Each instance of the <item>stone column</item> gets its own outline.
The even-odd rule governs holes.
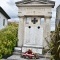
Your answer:
[[[45,17],[45,24],[44,35],[44,46],[47,50],[48,48],[48,46],[46,45],[48,45],[46,41],[46,40],[49,41],[50,41],[50,24],[51,18],[49,17]],[[45,38],[46,38],[46,39],[45,40]]]
[[[24,17],[19,17],[19,23],[18,34],[18,46],[21,47],[23,46],[24,34]]]

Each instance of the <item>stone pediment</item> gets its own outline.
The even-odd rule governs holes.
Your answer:
[[[54,4],[55,6],[55,2],[53,1],[49,1],[37,0],[31,0],[27,1],[20,1],[15,3],[18,4]]]

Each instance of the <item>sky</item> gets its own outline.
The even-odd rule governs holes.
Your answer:
[[[15,3],[15,2],[20,1],[22,0],[0,0],[0,5],[6,12],[12,19],[13,20],[18,20],[18,9]],[[51,26],[51,30],[54,30],[55,29],[55,25],[56,13],[56,9],[59,4],[60,4],[60,0],[52,0],[55,1],[55,6],[53,10],[52,8],[52,13]]]

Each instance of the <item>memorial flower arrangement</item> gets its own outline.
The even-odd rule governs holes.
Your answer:
[[[34,59],[34,58],[38,59],[39,57],[39,55],[35,53],[33,53],[31,49],[27,50],[26,52],[21,54],[21,57],[25,58]]]

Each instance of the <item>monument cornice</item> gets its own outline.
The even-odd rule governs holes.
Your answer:
[[[44,6],[44,5],[47,6],[47,5],[50,6],[54,7],[55,3],[54,1],[19,1],[15,3],[17,4],[16,5],[19,7],[23,6],[21,7],[29,6],[27,7],[32,6],[41,6],[39,5]]]
[[[47,18],[52,18],[52,16],[48,16],[40,15],[24,15],[22,16],[18,16],[19,18],[24,17],[41,17],[44,18],[42,17]]]
[[[53,9],[54,5],[55,4],[17,4],[18,7],[51,7],[51,5]]]
[[[45,16],[45,18],[52,18],[52,16]]]

